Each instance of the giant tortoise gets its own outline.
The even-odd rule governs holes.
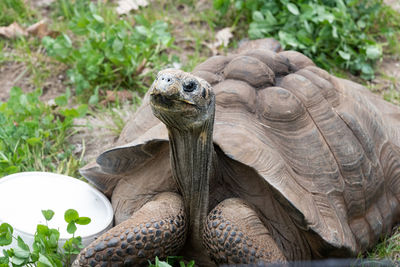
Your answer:
[[[116,226],[100,237],[78,256],[75,265],[86,266],[132,266],[147,265],[147,259],[163,258],[169,255],[182,255],[187,259],[194,259],[199,266],[211,266],[224,263],[280,262],[331,257],[351,257],[370,248],[383,236],[389,234],[393,226],[400,221],[400,108],[382,100],[357,83],[335,77],[315,66],[309,58],[295,51],[274,52],[269,49],[251,49],[227,56],[214,56],[196,67],[191,74],[170,68],[159,72],[143,103],[123,130],[116,147],[101,154],[96,162],[80,170],[84,176],[111,198],[115,214]]]

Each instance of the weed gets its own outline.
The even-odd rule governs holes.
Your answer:
[[[73,119],[85,115],[87,108],[85,104],[75,109],[66,107],[68,100],[68,94],[60,96],[55,99],[56,105],[52,106],[40,101],[41,90],[37,90],[28,94],[24,94],[20,88],[15,87],[11,89],[9,101],[0,104],[0,141],[0,177],[9,174],[22,171],[50,171],[62,173],[69,175],[74,174],[79,166],[79,160],[74,157],[74,147],[66,142],[67,137],[72,134],[73,126]]]
[[[136,26],[132,26],[125,20],[118,20],[110,25],[104,17],[113,17],[106,12],[102,17],[98,6],[90,4],[88,10],[76,10],[69,24],[69,28],[77,36],[75,44],[67,34],[63,34],[55,39],[48,37],[42,39],[49,55],[66,64],[70,67],[67,73],[71,83],[75,86],[75,91],[78,96],[89,99],[90,105],[98,102],[100,90],[132,89],[142,93],[147,88],[142,81],[147,76],[153,77],[153,73],[144,73],[145,68],[158,68],[166,64],[167,58],[160,56],[160,52],[171,44],[173,39],[167,31],[167,24],[160,21],[151,23],[139,15],[135,16]],[[80,39],[80,35],[86,37]]]
[[[79,254],[80,251],[83,247],[81,237],[75,237],[75,233],[77,229],[76,224],[82,225],[86,225],[90,223],[91,219],[87,217],[80,217],[77,211],[72,209],[65,211],[64,218],[68,224],[67,231],[69,233],[73,236],[67,240],[63,246],[63,251],[59,247],[59,240],[60,234],[58,230],[49,228],[47,222],[53,218],[54,214],[53,210],[42,210],[42,213],[46,221],[46,225],[38,224],[36,230],[34,237],[34,241],[32,245],[32,253],[30,248],[19,235],[18,237],[13,236],[13,227],[5,222],[0,225],[0,246],[7,246],[11,244],[14,238],[17,242],[17,247],[3,250],[4,256],[0,258],[0,267],[7,267],[11,264],[13,266],[51,266],[58,267],[71,265],[71,256]]]
[[[360,74],[363,79],[372,79],[374,75],[373,65],[382,55],[382,45],[378,42],[380,38],[386,38],[392,48],[400,30],[400,22],[398,14],[383,6],[382,1],[378,0],[361,1],[357,0],[346,1],[342,0],[333,1],[313,0],[306,0],[294,2],[289,0],[277,0],[271,1],[253,0],[249,1],[237,0],[214,0],[214,7],[218,9],[221,14],[226,14],[232,8],[236,9],[237,22],[240,16],[246,17],[245,22],[249,23],[248,34],[253,39],[267,37],[273,37],[280,41],[284,48],[297,50],[312,58],[320,66],[326,69],[338,67],[348,70],[354,74]]]

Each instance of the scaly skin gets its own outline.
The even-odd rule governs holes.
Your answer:
[[[245,264],[265,262],[285,262],[286,259],[281,250],[276,244],[269,232],[258,217],[255,211],[250,208],[244,201],[235,198],[225,200],[215,207],[210,213],[204,226],[203,244],[207,249],[211,258],[218,264]]]
[[[147,203],[139,210],[133,214],[131,218],[118,225],[101,236],[81,252],[73,266],[148,266],[147,260],[152,259],[156,256],[162,259],[169,255],[176,255],[181,249],[185,242],[186,236],[186,223],[185,214],[183,211],[183,203],[179,195],[172,193],[161,193]]]

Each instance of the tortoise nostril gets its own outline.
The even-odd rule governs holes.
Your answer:
[[[163,76],[159,77],[160,80],[165,83],[170,84],[174,81],[173,77],[172,77],[169,75],[161,75]]]

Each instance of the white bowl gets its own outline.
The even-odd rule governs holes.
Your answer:
[[[60,245],[62,246],[64,242],[73,236],[66,231],[67,224],[64,220],[64,214],[67,209],[74,209],[79,212],[79,216],[91,218],[91,223],[87,225],[77,225],[77,230],[74,236],[81,236],[83,245],[87,246],[97,237],[112,227],[113,221],[113,210],[110,202],[102,193],[88,184],[80,180],[67,176],[58,174],[43,172],[21,172],[0,178],[0,224],[5,222],[11,225],[14,229],[14,236],[21,236],[26,243],[31,246],[33,242],[37,224],[47,224],[40,210],[52,209],[55,213],[54,217],[48,222],[48,226],[59,230],[60,234]],[[16,247],[15,242],[7,247],[0,247],[0,255],[3,248]]]

